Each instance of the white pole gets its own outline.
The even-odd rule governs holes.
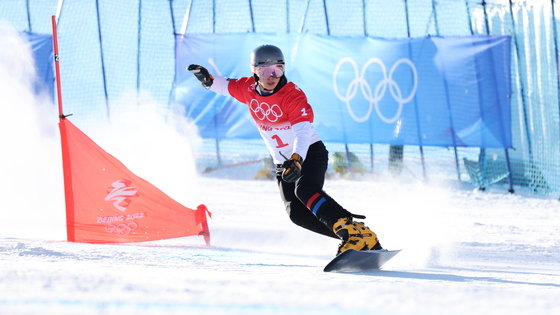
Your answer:
[[[184,16],[181,29],[181,33],[180,34],[184,35],[188,26],[188,22],[190,17],[190,13],[194,0],[191,0],[191,2],[189,6],[188,6]]]
[[[58,0],[57,3],[57,7],[55,17],[56,15],[56,21],[58,24],[58,22],[60,15],[64,0]]]
[[[302,33],[304,28],[305,22],[307,17],[310,1],[311,0],[308,0],[306,6],[306,10],[305,8],[304,14],[302,18],[301,24],[300,28],[299,33]]]

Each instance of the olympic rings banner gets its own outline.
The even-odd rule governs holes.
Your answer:
[[[218,95],[201,87],[199,82],[185,68],[191,63],[203,65],[212,73],[234,78],[250,76],[249,55],[254,48],[263,44],[277,45],[283,50],[286,61],[286,77],[304,90],[315,113],[315,126],[324,141],[351,143],[378,143],[412,145],[505,148],[511,148],[511,114],[510,107],[511,85],[510,69],[511,57],[511,38],[507,36],[433,37],[403,39],[387,39],[367,37],[338,37],[307,34],[278,36],[249,33],[245,34],[198,34],[178,35],[176,39],[176,77],[175,102],[184,104],[188,115],[196,122],[204,138],[260,138],[246,107],[233,99]]]

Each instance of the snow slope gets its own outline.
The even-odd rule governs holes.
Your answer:
[[[560,295],[560,238],[557,201],[497,193],[484,193],[386,182],[340,180],[328,182],[327,190],[349,209],[358,209],[368,216],[367,222],[379,235],[384,247],[404,249],[382,271],[366,274],[332,274],[322,272],[322,268],[332,257],[337,245],[337,241],[313,234],[291,224],[284,213],[273,182],[195,178],[200,189],[191,199],[206,204],[214,214],[210,223],[213,245],[207,248],[199,237],[126,245],[98,245],[67,243],[53,236],[64,230],[64,221],[46,225],[30,225],[5,215],[0,223],[0,314],[133,314],[189,313],[228,314],[338,314],[360,310],[368,314],[552,314],[560,311],[557,299]]]

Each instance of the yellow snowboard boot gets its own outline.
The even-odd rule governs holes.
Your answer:
[[[376,234],[370,229],[361,222],[353,222],[354,226],[358,229],[364,238],[369,250],[378,250],[383,249],[381,246]]]
[[[352,249],[360,251],[361,250],[370,250],[374,249],[377,250],[382,248],[377,238],[377,235],[361,222],[352,222],[352,220],[348,218],[340,218],[333,226],[334,233],[342,239],[342,243],[338,247],[337,255],[347,250]]]

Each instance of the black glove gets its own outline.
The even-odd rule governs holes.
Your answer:
[[[187,70],[193,73],[197,79],[201,82],[204,87],[210,87],[213,83],[213,79],[214,79],[212,75],[210,75],[207,69],[199,65],[192,64],[188,66]]]
[[[293,183],[301,176],[301,172],[303,160],[299,154],[293,153],[289,159],[285,161],[282,165],[283,170],[282,175],[283,180],[289,183]]]

